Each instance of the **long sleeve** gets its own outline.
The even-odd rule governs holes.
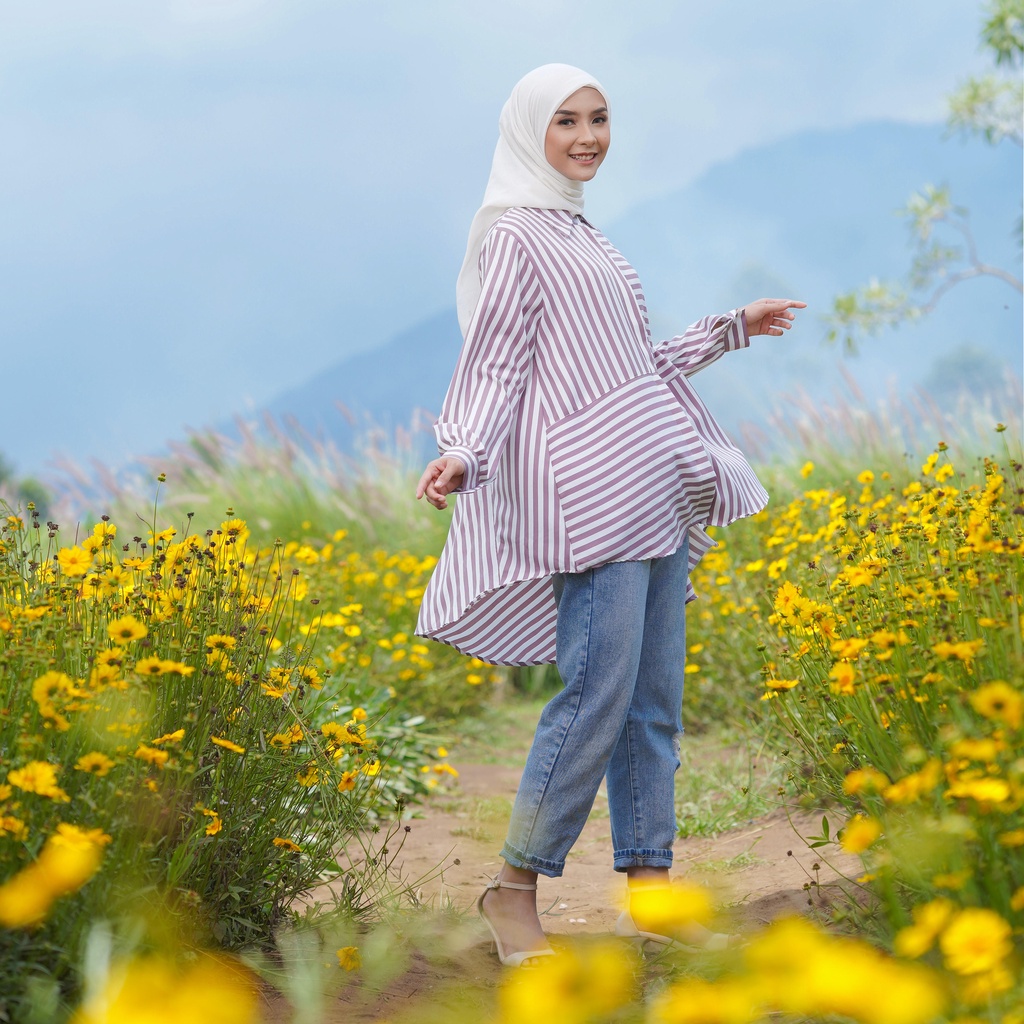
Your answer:
[[[466,468],[461,491],[470,491],[487,483],[504,450],[521,393],[527,381],[533,357],[532,320],[538,305],[539,289],[534,271],[515,236],[507,231],[491,231],[481,251],[482,291],[435,429],[439,453],[460,459]]]
[[[714,362],[725,353],[749,346],[750,341],[743,309],[735,309],[728,314],[707,316],[688,327],[683,334],[658,343],[653,349],[656,364],[669,363],[686,376],[690,376]]]

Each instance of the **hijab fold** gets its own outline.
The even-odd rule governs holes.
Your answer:
[[[566,177],[552,167],[545,158],[545,136],[553,115],[566,98],[585,86],[596,89],[608,104],[606,93],[593,77],[580,69],[567,64],[546,64],[528,73],[515,86],[499,117],[499,136],[483,201],[471,224],[466,254],[457,283],[457,312],[463,335],[467,333],[481,293],[479,258],[484,240],[492,224],[510,208],[521,207],[564,210],[575,215],[583,212],[583,184]]]

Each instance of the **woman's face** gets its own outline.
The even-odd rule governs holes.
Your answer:
[[[586,182],[593,179],[610,145],[609,115],[603,96],[593,87],[584,87],[569,96],[555,113],[547,129],[545,140],[545,157],[552,167],[569,179]]]

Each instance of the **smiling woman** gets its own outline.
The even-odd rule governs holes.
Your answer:
[[[464,345],[436,428],[440,457],[427,465],[416,494],[443,509],[451,492],[460,494],[445,547],[423,599],[417,631],[482,659],[520,665],[556,662],[565,685],[542,713],[513,810],[500,873],[477,901],[503,963],[513,965],[551,954],[536,912],[536,875],[559,876],[606,776],[616,871],[626,873],[631,888],[667,884],[676,827],[673,798],[685,667],[685,600],[693,595],[687,575],[712,542],[703,529],[758,512],[768,498],[745,459],[716,424],[687,378],[725,353],[747,346],[752,334],[782,335],[803,302],[768,298],[698,322],[673,339],[652,345],[641,282],[621,254],[583,216],[583,183],[595,177],[610,144],[609,104],[601,84],[578,68],[554,63],[537,69],[518,82],[500,115],[500,134],[483,202],[474,219],[457,290]],[[653,933],[641,907],[622,915],[616,930],[635,940],[671,944],[672,939]],[[730,937],[700,929],[684,938],[690,944],[723,949]]]
[[[589,181],[594,177],[607,152],[610,142],[610,127],[608,109],[601,94],[593,87],[584,87],[571,95],[554,115],[545,135],[545,157],[548,163],[567,178],[579,181]]]

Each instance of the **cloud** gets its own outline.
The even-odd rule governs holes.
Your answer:
[[[85,390],[100,393],[120,374],[130,380],[138,352],[149,352],[160,368],[161,387],[143,402],[164,431],[213,418],[250,400],[260,402],[345,353],[374,345],[450,301],[470,218],[483,191],[500,107],[513,83],[529,68],[554,59],[580,64],[598,76],[612,93],[614,149],[588,196],[588,213],[604,224],[638,202],[671,192],[738,151],[805,129],[880,117],[929,121],[941,117],[943,93],[983,61],[975,49],[979,12],[959,0],[722,2],[525,0],[497,5],[471,0],[151,0],[53,0],[9,7],[0,44],[0,132],[8,156],[0,167],[6,210],[0,264],[8,288],[0,306],[19,350],[75,363],[78,373],[53,376],[51,430],[21,433],[12,456],[32,465],[51,447],[82,451],[84,433],[73,426]],[[113,404],[92,403],[97,438],[122,423]],[[10,414],[27,423],[39,400],[25,391],[11,397]]]

